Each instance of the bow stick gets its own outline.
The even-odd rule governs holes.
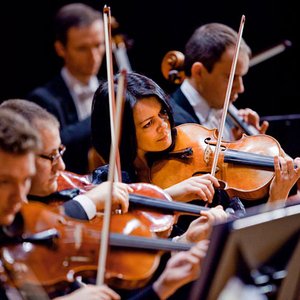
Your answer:
[[[108,182],[110,186],[108,196],[106,200],[105,205],[103,224],[101,235],[101,245],[99,250],[98,269],[96,284],[99,285],[104,284],[105,278],[105,268],[106,264],[110,229],[111,205],[112,201],[113,185],[114,180],[117,181],[121,181],[121,173],[119,152],[117,146],[119,143],[120,135],[121,119],[123,108],[123,100],[125,95],[126,71],[122,70],[118,82],[117,99],[117,103],[115,103],[115,98],[113,74],[111,39],[111,16],[109,7],[105,6],[103,10],[105,31],[106,58],[107,60],[107,70],[108,82],[110,115],[111,135],[111,144],[109,164]]]
[[[219,156],[222,137],[223,135],[226,118],[227,113],[230,99],[230,93],[231,93],[234,76],[239,52],[242,36],[245,21],[245,17],[246,16],[242,15],[240,23],[240,25],[234,56],[231,67],[230,75],[227,87],[224,105],[221,119],[220,124],[218,136],[216,147],[215,146],[214,158],[212,166],[211,175],[215,176],[217,164]]]

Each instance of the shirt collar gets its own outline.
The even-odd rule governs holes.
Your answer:
[[[98,79],[96,76],[92,76],[89,81],[86,85],[81,82],[77,79],[70,73],[66,67],[63,67],[61,71],[61,75],[65,81],[67,86],[68,86],[69,90],[77,96],[84,92],[85,91],[89,91],[92,93],[94,93],[98,87],[99,83]]]
[[[188,79],[185,79],[182,84],[181,87],[182,92],[185,96],[193,108],[195,112],[196,115],[201,123],[205,123],[209,116],[211,109],[207,103],[207,102],[200,94],[191,84]]]

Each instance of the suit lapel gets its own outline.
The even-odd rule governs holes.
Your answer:
[[[68,124],[72,124],[78,122],[79,120],[77,110],[73,99],[68,88],[61,75],[59,75],[54,83],[54,88],[57,95],[57,101],[61,102],[61,107],[63,111],[65,119]]]
[[[187,112],[189,113],[194,120],[196,122],[200,124],[200,122],[198,118],[195,113],[194,109],[193,108],[189,102],[186,97],[182,92],[180,88],[178,88],[176,92],[172,95],[172,97],[177,104],[181,107]]]

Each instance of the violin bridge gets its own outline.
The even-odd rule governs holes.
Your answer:
[[[211,157],[213,152],[209,144],[208,143],[204,151],[204,158],[203,156],[204,161],[206,164],[207,165],[209,164],[210,158]]]

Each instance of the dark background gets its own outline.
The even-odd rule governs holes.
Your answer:
[[[102,11],[105,4],[110,6],[112,15],[116,18],[120,26],[118,30],[126,35],[133,43],[132,47],[127,51],[133,69],[154,79],[168,92],[173,90],[174,86],[166,82],[161,73],[160,67],[162,59],[168,50],[176,50],[183,51],[184,45],[194,30],[199,26],[208,22],[222,22],[238,30],[242,14],[246,15],[246,20],[243,34],[244,38],[252,49],[254,55],[287,40],[292,41],[292,46],[282,53],[263,62],[251,68],[244,80],[246,90],[236,103],[236,107],[250,107],[258,112],[262,116],[300,114],[299,95],[300,78],[298,70],[300,65],[299,61],[300,45],[299,24],[295,16],[299,14],[296,8],[296,1],[289,0],[283,1],[257,0],[230,1],[163,0],[157,1],[133,0],[95,1],[81,1]],[[44,83],[59,71],[60,62],[53,51],[52,19],[55,12],[60,6],[75,1],[51,0],[40,0],[16,1],[2,2],[1,15],[1,58],[2,82],[0,92],[0,101],[14,97],[23,98],[32,88]],[[300,148],[298,139],[299,120],[272,121],[269,133],[273,135],[291,155],[296,155]],[[106,77],[105,68],[101,68],[100,76]]]

